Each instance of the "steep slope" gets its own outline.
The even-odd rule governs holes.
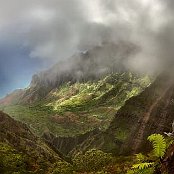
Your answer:
[[[49,132],[45,132],[42,137],[46,142],[47,142],[53,147],[57,149],[62,153],[65,155],[68,155],[69,152],[73,150],[73,148],[79,145],[91,137],[95,137],[94,136],[99,134],[101,132],[97,129],[94,129],[94,130],[87,132],[86,133],[75,136],[69,137],[59,137],[61,136],[56,137],[56,136]]]
[[[126,154],[137,153],[141,151],[147,151],[149,146],[150,145],[146,142],[147,136],[153,133],[157,133],[170,132],[171,124],[174,118],[173,113],[174,115],[174,82],[172,76],[167,73],[163,73],[158,77],[154,83],[147,88],[140,94],[137,96],[133,97],[127,101],[123,107],[118,111],[107,130],[103,132],[101,132],[97,135],[90,137],[82,143],[76,147],[74,149],[71,153],[74,153],[80,150],[84,151],[88,149],[96,147],[101,149],[107,152],[111,152],[115,154]]]
[[[73,136],[97,128],[104,130],[107,128],[111,120],[119,108],[124,105],[125,101],[134,96],[138,94],[143,90],[149,85],[151,81],[149,77],[144,75],[138,75],[131,73],[126,72],[124,73],[113,73],[106,76],[98,80],[83,82],[72,83],[66,83],[61,86],[50,91],[45,98],[37,102],[30,104],[10,104],[6,101],[7,105],[1,105],[0,108],[11,116],[15,118],[28,124],[36,133],[40,135],[44,132],[50,130],[54,135],[65,136]]]
[[[158,77],[156,81],[148,88],[138,96],[133,98],[129,100],[126,104],[115,117],[110,126],[107,132],[115,135],[115,139],[122,140],[123,145],[122,143],[119,153],[136,153],[142,150],[148,149],[148,144],[145,143],[147,136],[153,133],[162,133],[165,131],[170,131],[170,125],[174,119],[173,115],[174,111],[173,108],[174,102],[173,104],[174,90],[174,82],[172,78],[168,73],[166,74],[164,73]],[[124,139],[120,139],[118,135],[119,135],[120,131],[125,134]],[[118,125],[121,125],[121,131]]]
[[[26,125],[17,121],[16,121],[11,118],[6,114],[0,112],[0,172],[3,173],[12,173],[14,172],[29,173],[29,171],[34,173],[48,173],[49,168],[51,168],[52,164],[56,162],[61,161],[60,157],[44,143],[30,131]]]

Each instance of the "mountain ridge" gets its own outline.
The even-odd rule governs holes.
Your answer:
[[[65,83],[71,82],[71,84],[78,82],[83,82],[99,80],[99,79],[108,74],[118,72],[125,72],[126,68],[125,63],[129,57],[137,52],[138,48],[134,44],[122,41],[121,41],[117,43],[102,42],[102,44],[84,52],[79,53],[74,55],[68,59],[66,59],[63,61],[59,62],[47,70],[41,72],[37,74],[33,75],[31,82],[28,88],[23,89],[25,90],[20,90],[20,96],[18,92],[18,100],[15,100],[16,94],[13,98],[11,95],[11,103],[32,103],[42,99],[49,93],[52,89],[57,88]],[[0,105],[5,104],[5,98],[2,100],[0,100]],[[10,97],[8,94],[8,100]]]
[[[92,148],[97,148],[101,149],[106,152],[110,152],[116,155],[128,155],[137,153],[142,152],[147,152],[150,148],[150,144],[146,140],[148,136],[154,133],[159,133],[170,132],[171,126],[170,126],[173,121],[172,113],[174,113],[173,107],[174,103],[172,102],[174,97],[174,82],[172,76],[167,73],[163,73],[148,87],[138,95],[131,98],[125,102],[125,104],[116,114],[107,130],[96,135],[86,140],[80,145],[74,148],[70,154],[74,154],[80,151],[85,151]]]

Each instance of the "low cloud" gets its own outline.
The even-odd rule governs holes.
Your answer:
[[[15,1],[8,0],[4,1],[0,0],[0,28],[1,42],[8,42],[18,44],[22,47],[26,47],[30,50],[29,57],[40,59],[46,62],[51,62],[53,63],[69,57],[77,52],[89,49],[104,42],[113,42],[118,43],[120,40],[130,42],[141,48],[137,54],[130,57],[126,64],[130,68],[147,71],[157,70],[161,69],[163,65],[173,64],[174,27],[173,22],[174,18],[173,11],[174,4],[172,0],[168,0],[164,1],[160,0],[109,0],[32,0],[13,0]]]

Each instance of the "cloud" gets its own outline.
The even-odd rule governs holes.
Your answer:
[[[161,0],[89,0],[29,0],[13,0],[15,1],[8,0],[4,1],[0,0],[0,28],[1,42],[6,41],[26,47],[30,50],[29,54],[31,58],[37,58],[47,62],[56,62],[69,57],[78,51],[82,51],[88,49],[105,41],[118,43],[121,40],[131,42],[141,47],[141,51],[137,55],[133,55],[126,64],[130,67],[136,69],[148,69],[148,71],[155,68],[158,69],[163,64],[173,61],[173,49],[174,37],[173,14],[173,8],[174,4],[172,0],[166,0],[165,2]]]

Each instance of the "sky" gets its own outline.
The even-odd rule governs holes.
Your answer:
[[[121,40],[132,42],[140,47],[141,51],[135,55],[127,62],[128,66],[137,69],[144,69],[148,71],[151,69],[159,69],[164,65],[173,63],[174,26],[173,23],[174,17],[173,13],[174,3],[172,0],[100,0],[12,0],[0,0],[0,98],[15,89],[25,87],[29,84],[33,74],[49,67],[55,63],[63,60],[80,51],[86,50],[100,44],[105,41],[112,42],[118,42]]]
[[[4,97],[3,96],[15,89],[22,88],[23,88],[29,85],[30,77],[31,79],[32,74],[42,68],[42,61],[38,59],[30,59],[29,55],[28,57],[29,52],[30,51],[25,48],[21,48],[16,45],[16,46],[8,44],[8,45],[2,44],[4,45],[0,45],[0,96]]]

